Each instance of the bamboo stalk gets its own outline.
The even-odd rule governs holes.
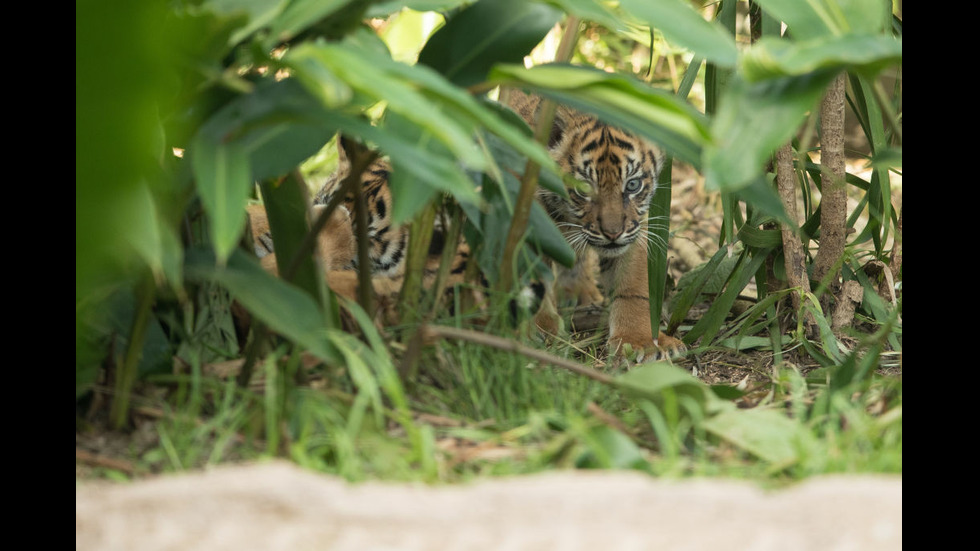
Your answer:
[[[793,153],[790,145],[786,144],[777,151],[777,172],[776,177],[778,193],[789,221],[781,224],[782,239],[785,269],[788,287],[792,289],[791,296],[794,309],[799,312],[801,308],[803,297],[811,292],[805,261],[806,257],[802,242],[798,235],[799,221],[796,202],[796,192],[795,187],[796,181],[793,160]],[[815,321],[808,315],[805,321],[808,327],[815,327]]]
[[[820,229],[820,246],[814,261],[813,278],[817,281],[829,281],[827,286],[834,298],[840,298],[839,269],[846,242],[846,230],[847,202],[845,178],[846,174],[844,146],[845,94],[845,74],[841,73],[830,85],[821,105],[820,130],[822,186]]]

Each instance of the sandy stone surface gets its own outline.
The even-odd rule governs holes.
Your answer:
[[[637,473],[580,471],[486,480],[466,485],[427,486],[419,484],[368,483],[352,485],[338,479],[305,471],[286,463],[222,467],[206,472],[161,477],[128,484],[89,482],[76,485],[76,550],[197,550],[480,551],[708,550],[797,551],[893,551],[902,549],[902,482],[900,477],[822,477],[783,490],[768,492],[748,483],[715,480],[663,481]]]

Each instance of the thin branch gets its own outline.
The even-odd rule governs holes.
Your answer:
[[[573,361],[562,358],[541,350],[532,348],[515,341],[476,331],[435,325],[426,325],[422,333],[425,340],[432,340],[438,338],[461,340],[519,354],[575,373],[605,384],[611,384],[615,381],[611,376]]]
[[[114,458],[93,453],[76,447],[76,460],[92,466],[107,468],[120,471],[130,475],[135,474],[136,469],[132,463],[128,461]]]

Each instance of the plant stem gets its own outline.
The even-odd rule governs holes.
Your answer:
[[[531,208],[535,195],[540,167],[529,159],[521,180],[521,185],[514,208],[513,218],[507,234],[503,256],[501,260],[499,288],[502,292],[511,292],[514,280],[514,262],[518,246],[525,234]],[[552,100],[543,100],[540,106],[535,126],[535,141],[546,146],[549,137],[557,106]],[[556,53],[555,62],[565,62],[570,60],[578,34],[579,18],[570,15],[566,21],[566,27]]]
[[[111,425],[117,429],[122,428],[126,423],[129,411],[129,404],[133,385],[135,381],[139,362],[141,356],[152,305],[154,301],[155,293],[153,275],[145,274],[140,281],[136,290],[136,297],[139,302],[135,316],[132,324],[125,356],[122,366],[117,370],[113,400],[110,413]]]

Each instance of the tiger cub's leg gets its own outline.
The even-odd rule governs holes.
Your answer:
[[[600,266],[603,282],[607,289],[612,289],[609,317],[609,335],[608,346],[612,354],[619,355],[623,353],[623,346],[629,344],[637,354],[638,361],[648,358],[654,360],[678,355],[686,351],[686,347],[682,341],[661,332],[654,339],[650,318],[650,304],[648,283],[647,252],[642,241],[633,244],[627,252],[617,257],[600,259]]]

